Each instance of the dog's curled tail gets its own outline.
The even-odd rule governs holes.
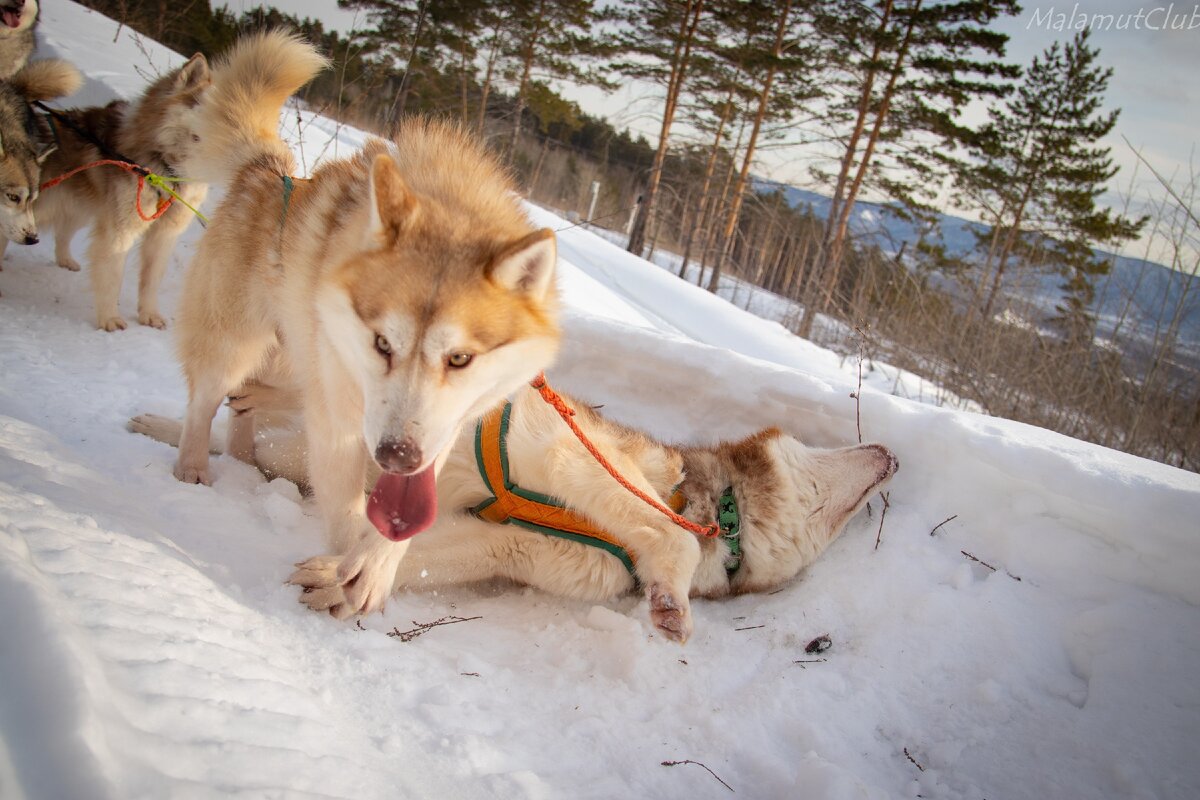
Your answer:
[[[290,169],[292,158],[290,148],[279,138],[278,131],[281,110],[287,99],[328,65],[329,61],[299,35],[276,30],[241,37],[212,70],[212,85],[201,102],[198,131],[201,140],[198,146],[199,163],[205,174],[194,176],[215,183],[228,183],[241,167],[252,161],[279,162],[279,170]]]
[[[81,87],[83,80],[81,74],[73,65],[62,59],[43,59],[30,62],[10,78],[9,82],[18,93],[28,101],[41,101],[55,99],[73,94]]]

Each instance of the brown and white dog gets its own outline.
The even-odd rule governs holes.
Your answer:
[[[226,396],[280,362],[302,396],[311,482],[333,549],[345,552],[365,537],[403,540],[430,524],[436,513],[435,473],[463,425],[473,421],[551,361],[557,349],[554,233],[532,227],[508,176],[478,141],[450,124],[409,120],[392,141],[374,140],[352,157],[323,165],[306,181],[291,178],[295,165],[290,149],[275,133],[282,102],[325,63],[312,48],[280,34],[265,34],[239,42],[226,61],[214,68],[214,84],[201,106],[202,178],[237,181],[213,216],[186,275],[178,315],[178,351],[190,394],[174,475],[184,482],[209,483],[209,441],[213,417]],[[252,460],[255,415],[243,414],[230,426],[229,453]],[[226,136],[225,119],[258,120],[251,135]],[[362,489],[372,459],[381,469],[368,505]]]
[[[117,307],[125,261],[131,248],[141,239],[138,322],[161,329],[167,324],[158,306],[158,292],[174,243],[193,218],[192,212],[178,201],[153,223],[142,219],[135,210],[137,177],[112,165],[91,168],[43,192],[33,210],[40,225],[53,231],[57,265],[76,272],[81,268],[69,252],[72,238],[82,227],[92,224],[92,237],[86,254],[94,297],[96,326],[109,332],[128,326]],[[156,174],[172,177],[193,177],[192,155],[197,143],[196,108],[211,84],[207,60],[197,53],[184,65],[153,82],[136,102],[114,101],[105,106],[62,111],[52,121],[59,147],[45,162],[42,176],[45,181],[100,159],[129,159]],[[199,206],[208,191],[204,182],[177,183],[176,190],[191,206]],[[146,188],[142,210],[151,215],[161,197],[155,189]],[[237,126],[239,121],[230,119],[227,124]]]
[[[895,473],[899,462],[885,446],[871,444],[832,450],[811,449],[774,428],[742,440],[709,447],[672,448],[601,417],[582,402],[571,401],[580,428],[629,480],[666,502],[678,486],[686,517],[703,525],[714,521],[728,489],[737,507],[737,537],[699,538],[674,525],[620,486],[592,457],[536,391],[526,387],[515,394],[507,424],[506,450],[510,480],[527,491],[550,494],[604,531],[637,562],[633,573],[608,549],[519,526],[485,521],[473,513],[495,491],[481,473],[474,426],[464,431],[451,450],[437,481],[439,516],[434,526],[412,539],[406,554],[383,535],[365,537],[345,555],[317,556],[300,564],[290,581],[305,588],[301,602],[340,618],[380,611],[390,594],[501,577],[575,599],[602,601],[634,590],[640,581],[648,596],[652,621],[668,638],[683,642],[693,630],[687,596],[715,597],[774,589],[792,578],[819,556],[843,530],[850,519]],[[250,385],[230,403],[235,410],[256,409],[274,416],[258,439],[254,460],[266,473],[304,482],[310,475],[294,420],[278,414],[299,399],[279,390]],[[143,414],[130,422],[130,429],[174,445],[179,440],[179,421]]]
[[[57,59],[32,61],[7,80],[0,80],[0,213],[0,261],[9,241],[26,245],[38,243],[38,231],[34,210],[41,183],[42,165],[55,149],[54,139],[47,125],[33,113],[29,104],[34,101],[54,99],[74,93],[83,81],[80,74],[70,63]]]

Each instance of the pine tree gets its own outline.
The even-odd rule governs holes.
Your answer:
[[[972,158],[958,175],[965,196],[971,199],[992,229],[981,243],[986,248],[980,276],[985,285],[981,312],[985,319],[992,315],[1005,272],[1014,258],[1026,257],[1036,251],[1060,269],[1066,278],[1064,302],[1058,308],[1058,321],[1070,336],[1087,336],[1093,322],[1087,309],[1092,300],[1091,276],[1107,272],[1108,263],[1094,255],[1093,246],[1112,245],[1136,236],[1146,220],[1131,220],[1095,204],[1116,171],[1108,148],[1096,144],[1114,128],[1119,111],[1102,112],[1103,97],[1113,70],[1097,65],[1099,51],[1091,47],[1086,30],[1064,46],[1056,42],[1033,60],[1011,101],[991,109],[989,122],[971,150]]]
[[[768,121],[789,118],[800,104],[818,95],[812,77],[820,62],[813,49],[811,33],[812,8],[818,4],[804,0],[784,0],[780,2],[727,2],[714,5],[714,15],[728,32],[727,43],[716,50],[731,63],[736,65],[742,91],[752,96],[744,118],[749,128],[740,166],[719,228],[712,270],[706,288],[715,292],[726,263],[732,253],[742,207],[750,184],[750,173],[765,126]]]
[[[989,28],[997,18],[1021,11],[1015,0],[875,0],[871,3],[840,0],[826,4],[816,24],[829,43],[839,77],[835,85],[842,102],[831,104],[828,120],[840,147],[833,195],[825,227],[818,310],[827,310],[834,303],[854,205],[863,190],[870,186],[916,210],[930,199],[922,190],[940,185],[937,175],[942,155],[973,136],[957,121],[961,112],[973,99],[1002,97],[1008,91],[1007,81],[1020,71],[1001,61],[1007,36]],[[813,303],[808,303],[803,329],[811,327]]]
[[[508,15],[505,19],[508,35],[501,40],[500,58],[506,65],[505,74],[516,86],[510,154],[514,152],[522,130],[522,120],[533,81],[547,81],[561,79],[604,86],[610,85],[605,78],[589,67],[590,63],[608,53],[609,45],[593,31],[604,18],[593,0],[513,0],[507,4]]]

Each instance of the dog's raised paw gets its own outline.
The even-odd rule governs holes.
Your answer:
[[[81,266],[74,258],[67,257],[57,261],[57,265],[62,268],[70,271],[77,272],[81,271]]]
[[[692,621],[689,604],[685,595],[682,601],[670,590],[659,584],[652,584],[646,589],[650,607],[651,621],[667,638],[684,644],[692,633]]]

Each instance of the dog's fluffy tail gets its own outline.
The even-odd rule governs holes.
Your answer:
[[[41,101],[54,99],[74,94],[82,84],[82,76],[76,68],[65,60],[57,59],[43,59],[30,62],[10,78],[9,82],[18,93],[29,101]]]
[[[261,161],[281,170],[291,171],[292,159],[290,149],[277,133],[282,106],[288,98],[328,65],[328,60],[298,35],[276,30],[242,37],[212,70],[213,84],[202,99],[198,127],[199,136],[197,165],[202,174],[195,176],[212,183],[227,183],[250,161]]]

